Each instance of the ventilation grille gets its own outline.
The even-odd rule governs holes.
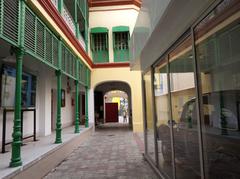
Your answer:
[[[37,55],[38,55],[42,58],[44,58],[44,51],[45,53],[44,48],[44,44],[45,46],[44,41],[44,26],[38,19],[37,22]]]
[[[33,13],[27,9],[26,8],[25,15],[25,41],[24,43],[26,48],[27,48],[32,52],[34,53],[35,51],[35,17]]]
[[[19,18],[19,5],[20,1],[14,0],[6,0],[4,1],[3,2],[3,8],[1,8],[3,12],[2,11],[1,15],[1,19],[3,14],[2,35],[15,45],[19,44],[18,43],[18,36]],[[2,4],[2,0],[1,0],[1,4]]]
[[[54,36],[53,39],[53,65],[57,67],[59,66],[58,61],[58,41]]]
[[[53,41],[51,33],[47,30],[46,31],[46,61],[51,64],[53,63]]]
[[[59,41],[53,34],[39,18],[28,8],[26,8],[25,13],[25,40],[24,42],[27,53],[29,53],[38,59],[53,67],[58,68],[58,43]]]

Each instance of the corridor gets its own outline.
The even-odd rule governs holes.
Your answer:
[[[118,124],[118,126],[114,125],[100,126],[92,136],[88,140],[83,143],[75,150],[58,166],[44,178],[49,179],[58,178],[85,179],[105,179],[109,178],[114,179],[157,179],[157,177],[146,161],[144,161],[142,156],[143,148],[142,137],[140,137],[140,134],[133,134],[131,130],[127,126],[123,124]]]

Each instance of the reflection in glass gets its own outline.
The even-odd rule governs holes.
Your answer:
[[[156,105],[157,121],[157,137],[158,151],[159,165],[160,169],[163,173],[171,178],[173,177],[172,166],[172,156],[171,141],[170,128],[169,113],[168,92],[167,66],[165,62],[163,65],[159,65],[159,66],[155,68],[154,79],[154,85],[155,101]]]
[[[240,38],[239,11],[232,15],[233,11],[227,11],[228,7],[234,5],[239,7],[239,1],[235,0],[226,0],[215,9],[219,11],[223,11],[219,14],[227,14],[230,16],[223,21],[219,21],[220,17],[216,16],[214,20],[215,25],[213,29],[208,29],[208,33],[201,33],[197,27],[195,31],[196,41],[196,45],[197,59],[200,66],[202,93],[202,99],[203,103],[202,108],[203,117],[202,122],[203,140],[205,167],[206,174],[207,178],[234,179],[240,178],[240,97]],[[201,24],[200,22],[201,29],[209,28],[210,24],[213,24],[212,18],[207,17]]]
[[[173,123],[174,146],[175,152],[175,158],[176,174],[177,178],[200,178],[200,167],[198,133],[198,127],[197,116],[195,87],[194,76],[194,68],[192,50],[191,42],[191,38],[187,38],[180,46],[170,53],[169,66],[170,83],[171,99],[171,104]]]
[[[151,75],[151,71],[150,71],[144,75],[145,92],[146,116],[146,137],[147,153],[150,158],[155,162],[155,150],[154,133],[154,128],[153,111],[152,90],[151,88],[152,84]]]

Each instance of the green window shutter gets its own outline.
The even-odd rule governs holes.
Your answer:
[[[95,27],[90,30],[91,43],[91,47],[93,58],[93,62],[96,63],[104,63],[109,61],[109,56],[108,49],[109,44],[108,43],[108,29],[104,27]]]
[[[130,39],[129,31],[129,27],[125,26],[117,26],[112,28],[113,34],[113,41],[114,57],[114,61],[116,62],[120,62],[129,61],[129,37]]]

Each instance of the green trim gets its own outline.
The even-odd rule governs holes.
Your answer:
[[[90,33],[108,33],[109,30],[107,28],[103,27],[94,27],[96,28],[91,28]]]
[[[112,28],[112,32],[114,33],[115,32],[129,32],[129,27],[127,26],[116,26]]]

